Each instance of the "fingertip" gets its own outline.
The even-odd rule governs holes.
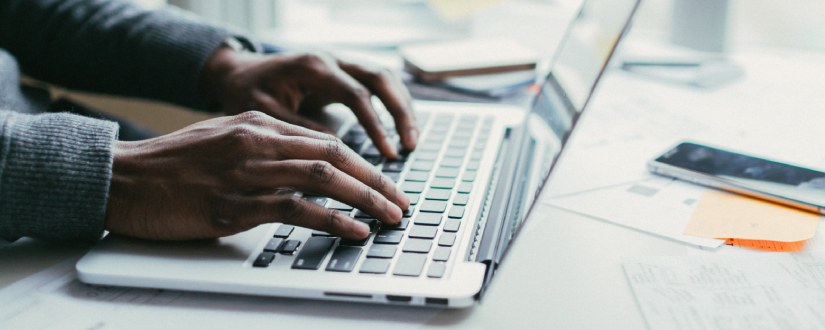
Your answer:
[[[406,195],[400,188],[396,187],[396,197],[398,204],[401,208],[405,210],[409,209],[410,204],[410,200],[409,199]]]
[[[397,223],[402,218],[403,212],[402,212],[400,207],[397,205],[388,200],[387,203],[387,213],[393,223]]]
[[[388,136],[387,138],[385,138],[382,144],[382,148],[384,152],[385,157],[392,159],[396,159],[398,155],[398,151],[394,144]]]
[[[368,225],[363,222],[352,219],[351,220],[352,226],[351,230],[352,234],[358,238],[359,239],[363,239],[370,235],[370,229]]]
[[[417,145],[419,135],[418,128],[414,128],[410,130],[405,134],[404,133],[405,139],[404,147],[408,149],[409,150],[414,150]]]

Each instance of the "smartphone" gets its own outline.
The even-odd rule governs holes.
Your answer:
[[[648,168],[650,172],[691,182],[698,184],[745,195],[825,215],[825,172],[800,167],[689,142],[683,142],[660,156],[648,162]]]

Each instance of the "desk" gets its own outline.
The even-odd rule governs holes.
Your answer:
[[[715,251],[703,250],[544,205],[538,205],[501,266],[483,302],[478,306],[461,310],[437,310],[271,298],[257,298],[226,295],[200,295],[197,306],[174,303],[164,307],[150,318],[133,316],[120,320],[110,320],[104,328],[152,328],[165,325],[172,317],[192,328],[287,328],[291,326],[350,328],[386,328],[388,322],[396,328],[416,327],[477,329],[482,328],[643,329],[646,325],[622,270],[622,259],[631,256],[674,256],[755,253],[744,249],[724,246]],[[587,127],[613,104],[628,100],[646,100],[700,122],[721,120],[725,132],[702,133],[705,137],[721,136],[745,148],[757,146],[760,154],[776,154],[781,158],[823,167],[825,154],[816,154],[825,138],[822,128],[825,106],[820,78],[825,71],[825,54],[753,49],[741,51],[732,57],[747,69],[744,79],[727,87],[710,91],[658,84],[614,69],[605,79],[589,115],[585,116],[579,133],[588,132]],[[582,178],[605,178],[645,172],[643,163],[632,169],[616,168],[587,162],[587,135],[575,134],[569,150],[544,194],[558,194],[582,188],[579,183]],[[24,240],[0,251],[0,285],[4,286],[83,250]],[[628,150],[612,150],[618,155],[650,157],[676,141],[663,140]],[[801,155],[786,150],[776,139],[809,145],[812,152]],[[208,302],[227,300],[237,306],[226,310]],[[821,249],[804,252],[820,254]],[[122,312],[128,303],[119,305]]]

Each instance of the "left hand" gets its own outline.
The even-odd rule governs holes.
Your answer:
[[[227,48],[222,48],[216,51],[205,66],[201,75],[201,88],[204,93],[219,103],[229,116],[251,110],[260,111],[283,121],[323,132],[334,134],[331,130],[322,124],[306,117],[322,110],[325,105],[340,102],[352,110],[377,148],[385,157],[395,158],[398,152],[372,106],[371,95],[377,95],[394,119],[401,143],[405,149],[413,150],[417,143],[419,132],[412,107],[409,93],[401,81],[390,70],[374,70],[335,59],[325,54],[269,54],[239,53]]]

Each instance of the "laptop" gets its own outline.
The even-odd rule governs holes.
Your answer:
[[[396,181],[413,202],[400,224],[383,225],[368,215],[345,204],[322,196],[303,195],[299,192],[286,191],[326,207],[350,213],[353,217],[370,225],[372,232],[366,240],[354,241],[333,237],[326,233],[284,224],[263,225],[242,233],[220,239],[184,242],[158,242],[108,235],[76,264],[79,279],[89,284],[347,301],[352,302],[455,308],[471,306],[482,298],[507,250],[527,216],[589,100],[618,42],[627,30],[640,0],[589,0],[584,2],[553,57],[549,73],[539,82],[540,88],[530,109],[501,105],[418,101],[414,103],[422,132],[417,149],[394,160],[382,159],[359,125],[343,125],[339,131],[345,143]]]

